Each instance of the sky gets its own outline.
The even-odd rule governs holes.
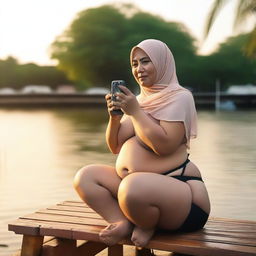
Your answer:
[[[233,24],[236,0],[229,1],[218,17],[207,39],[203,41],[203,34],[206,18],[214,0],[159,0],[155,1],[147,0],[121,0],[117,1],[109,0],[48,0],[0,0],[0,59],[5,59],[9,56],[16,58],[20,64],[32,62],[42,65],[56,65],[55,61],[50,59],[50,53],[49,48],[52,42],[67,29],[75,18],[77,13],[83,10],[90,8],[98,7],[104,4],[119,3],[133,3],[142,10],[162,17],[167,21],[181,22],[188,28],[192,36],[196,38],[198,42],[198,54],[206,55],[211,53],[218,45],[230,36],[234,35]],[[252,24],[247,23],[246,30],[252,29]]]

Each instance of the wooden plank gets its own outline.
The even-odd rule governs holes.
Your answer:
[[[80,226],[80,227],[77,226],[72,228],[72,233],[73,239],[80,240],[87,240],[91,241],[100,242],[99,235],[99,233],[102,229],[102,227],[100,228],[91,227],[89,228],[85,226],[84,227]]]
[[[227,222],[235,223],[233,222],[238,223],[246,224],[254,225],[255,227],[256,223],[256,222],[251,220],[247,220],[235,219],[228,218],[214,217],[210,217],[209,220],[210,223],[212,221],[216,223],[216,222],[229,223]]]
[[[36,223],[25,223],[25,224],[19,220],[17,220],[8,224],[8,229],[9,231],[13,231],[17,234],[32,235],[36,236],[40,234],[40,225]]]
[[[72,239],[74,238],[73,234],[75,229],[76,230],[82,230],[82,232],[84,232],[82,241],[83,240],[89,240],[92,238],[93,241],[99,241],[98,236],[99,232],[101,231],[103,227],[102,226],[81,224],[60,223],[42,220],[38,220],[22,219],[23,220],[18,220],[16,225],[19,227],[20,225],[22,230],[26,230],[26,227],[32,224],[38,226],[39,232],[38,234],[44,236],[53,236],[67,238]],[[30,232],[25,232],[28,233]]]
[[[40,256],[41,251],[44,237],[40,236],[35,236],[25,235],[23,236],[21,252],[21,256]]]
[[[246,235],[246,232],[240,233],[235,233],[229,232],[222,234],[224,233],[213,233],[206,231],[208,230],[202,230],[204,231],[200,231],[188,233],[167,233],[169,232],[164,233],[158,232],[157,235],[165,235],[165,236],[170,238],[171,243],[173,239],[188,240],[194,241],[192,240],[202,241],[217,242],[231,244],[238,244],[252,246],[256,246],[256,240],[255,242],[256,233],[255,235],[249,234],[251,235]]]
[[[78,204],[87,205],[88,206],[84,201],[80,200],[66,200],[60,203],[67,203],[68,204],[69,203],[74,204]]]
[[[249,234],[251,235],[246,235],[246,232],[242,233],[235,233],[235,235],[233,235],[230,233],[227,235],[226,236],[227,232],[224,236],[222,233],[210,233],[202,234],[201,239],[201,240],[208,241],[218,242],[225,243],[229,243],[245,245],[252,246],[256,246],[256,235]]]
[[[66,201],[62,202],[56,205],[63,205],[77,207],[85,207],[89,208],[89,206],[83,202],[81,201]]]
[[[250,246],[244,246],[228,244],[209,242],[193,240],[194,241],[182,239],[174,239],[170,242],[170,236],[165,236],[157,235],[150,241],[146,248],[150,248],[155,249],[180,253],[192,255],[213,256],[220,255],[224,255],[228,256],[230,255],[235,256],[239,255],[244,256],[249,256],[256,255],[256,247]]]
[[[207,226],[204,228],[208,230],[219,231],[229,231],[238,232],[245,231],[251,233],[251,232],[255,233],[255,228],[251,226],[245,226],[239,225],[241,226],[235,225],[224,225],[226,224],[221,225],[221,224],[218,225],[214,224],[216,225]]]
[[[43,223],[40,229],[40,234],[43,235],[53,235],[57,237],[61,237],[66,238],[78,240],[84,240],[99,241],[98,237],[102,227],[96,226],[86,225],[70,224],[62,223],[52,225],[51,221],[48,223]],[[75,235],[76,231],[77,230],[83,230],[81,231],[83,234],[82,239],[81,239]]]
[[[228,238],[232,238],[240,240],[240,238],[243,239],[251,239],[253,244],[256,242],[255,239],[256,235],[254,234],[250,234],[246,235],[246,232],[241,233],[233,232],[213,232],[206,230],[201,231],[200,229],[200,231],[188,233],[181,234],[169,233],[169,235],[173,237],[173,236],[178,235],[181,240],[183,236],[184,237],[187,239],[195,240],[199,240],[203,241],[204,240],[208,237],[208,238],[212,238],[210,237],[217,239],[217,238],[221,239],[223,236],[223,239]]]
[[[256,225],[245,223],[225,222],[227,223],[221,222],[210,222],[206,224],[205,228],[208,230],[214,230],[219,231],[217,230],[226,231],[230,231],[237,232],[246,231],[251,233],[251,232],[255,233],[256,231]]]
[[[66,205],[53,205],[55,206],[50,206],[45,209],[54,210],[61,210],[65,211],[78,212],[86,212],[95,213],[95,211],[90,208],[86,207],[77,207]]]
[[[22,220],[24,219],[35,220],[41,220],[64,223],[77,224],[86,224],[102,226],[107,226],[108,223],[105,220],[101,219],[95,219],[79,217],[69,216],[57,216],[49,214],[48,214],[32,213],[34,214],[29,214],[19,218]]]
[[[100,220],[104,219],[99,215],[95,213],[87,212],[76,212],[70,211],[56,210],[52,210],[48,209],[46,210],[42,209],[35,212],[35,213],[44,214],[49,214],[56,215],[67,216],[80,217],[96,219],[102,219]]]
[[[78,204],[64,203],[60,203],[53,206],[50,206],[50,208],[53,207],[71,207],[75,209],[82,210],[87,210],[92,212],[96,212],[93,209],[88,206],[84,204]]]

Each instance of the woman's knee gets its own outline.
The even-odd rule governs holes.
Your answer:
[[[98,169],[96,165],[87,165],[78,170],[73,180],[73,185],[76,190],[79,190],[85,183],[91,181],[95,173],[95,170]]]
[[[144,177],[144,173],[132,173],[125,177],[121,182],[118,191],[118,199],[121,204],[129,205],[131,202],[133,205],[137,202],[140,202],[141,200],[145,201],[146,184],[143,184]]]

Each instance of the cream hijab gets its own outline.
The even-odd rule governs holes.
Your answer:
[[[142,49],[150,58],[156,70],[157,74],[155,83],[150,88],[140,86],[140,94],[136,97],[142,109],[156,119],[166,121],[180,121],[184,123],[186,133],[187,145],[189,147],[190,138],[195,138],[197,134],[197,117],[195,105],[193,97],[190,91],[179,85],[179,83],[176,74],[175,62],[172,53],[166,44],[158,40],[152,39],[148,39],[143,41],[131,49],[130,60],[132,64],[134,49],[138,48]]]

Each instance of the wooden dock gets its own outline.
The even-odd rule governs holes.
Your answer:
[[[13,231],[17,234],[23,235],[23,240],[21,252],[15,255],[28,256],[69,256],[96,255],[107,247],[108,251],[108,256],[123,256],[123,245],[134,246],[129,237],[123,240],[119,244],[109,247],[99,241],[99,233],[108,223],[104,220],[94,211],[84,203],[80,201],[65,201],[60,203],[21,217],[8,224],[9,231]],[[179,255],[212,256],[256,256],[256,222],[252,221],[218,218],[210,217],[205,227],[201,230],[189,233],[165,232],[158,231],[152,238],[146,247],[141,250],[136,249],[136,256],[152,256],[151,249],[169,252],[174,252]],[[47,242],[43,240],[47,236],[53,237],[53,240]],[[78,241],[84,241],[81,245]]]

